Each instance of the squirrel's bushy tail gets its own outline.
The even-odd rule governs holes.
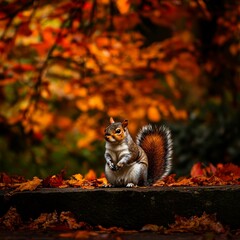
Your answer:
[[[143,127],[140,131],[137,136],[136,142],[145,152],[148,158],[148,182],[153,183],[158,180],[168,175],[171,170],[172,162],[172,139],[170,129],[165,126],[154,126],[149,124],[149,125]]]

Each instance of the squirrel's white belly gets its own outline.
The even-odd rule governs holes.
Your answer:
[[[125,156],[125,155],[130,153],[127,145],[124,143],[120,145],[114,146],[109,146],[108,142],[106,145],[106,152],[110,154],[112,158],[113,163],[117,164],[121,159],[121,158]]]
[[[106,163],[105,172],[108,180],[112,185],[119,186],[125,186],[129,183],[133,183],[134,185],[138,185],[139,183],[139,179],[144,176],[140,176],[140,172],[143,175],[147,175],[147,165],[143,164],[139,162],[134,162],[130,164],[125,166],[121,169],[117,171],[112,171]]]

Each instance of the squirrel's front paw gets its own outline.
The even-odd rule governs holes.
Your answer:
[[[116,166],[117,170],[121,169],[125,164],[122,162],[118,162]]]
[[[109,168],[113,171],[116,171],[117,170],[116,167],[113,162],[108,162],[108,164]]]

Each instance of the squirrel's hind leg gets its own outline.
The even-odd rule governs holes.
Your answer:
[[[137,163],[132,166],[130,171],[129,171],[127,176],[128,176],[126,180],[126,187],[143,186],[143,185],[146,186],[147,184],[147,165],[142,163]]]
[[[147,165],[143,163],[139,163],[138,166],[139,164],[140,171],[138,173],[138,184],[136,185],[142,186],[146,186],[147,184],[147,174],[148,170]]]

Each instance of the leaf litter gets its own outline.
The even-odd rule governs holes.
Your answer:
[[[38,188],[66,188],[70,187],[86,189],[92,189],[104,187],[109,186],[108,182],[103,173],[100,178],[97,178],[96,174],[93,170],[89,170],[89,172],[84,176],[79,173],[72,175],[69,179],[65,179],[65,172],[63,169],[59,174],[48,176],[44,180],[34,176],[32,180],[27,180],[23,177],[19,176],[10,176],[5,172],[0,173],[0,189],[4,190],[9,189],[13,190],[10,194],[15,192],[22,191],[32,191]],[[227,185],[231,185],[240,184],[240,167],[231,163],[225,164],[219,164],[216,166],[210,163],[207,167],[203,163],[199,162],[199,163],[194,164],[191,170],[191,177],[181,177],[177,179],[175,174],[172,174],[160,180],[153,184],[154,187],[169,186],[167,187],[178,186],[210,186]]]
[[[225,164],[219,164],[215,167],[211,162],[208,166],[204,166],[204,164],[200,162],[199,162],[195,164],[194,164],[191,170],[191,176],[189,177],[181,177],[177,179],[175,174],[172,174],[161,180],[160,180],[153,184],[154,187],[167,186],[171,187],[174,186],[208,186],[231,185],[239,185],[240,183],[240,167],[231,163]]]
[[[11,207],[8,211],[4,216],[0,218],[0,230],[19,231],[42,231],[40,230],[54,231],[58,232],[59,237],[66,238],[70,238],[77,239],[86,238],[103,234],[120,233],[125,234],[129,234],[141,232],[156,232],[161,234],[186,233],[197,233],[212,232],[216,234],[229,234],[229,228],[221,224],[217,219],[215,214],[206,214],[205,212],[200,216],[193,216],[189,218],[179,216],[175,216],[175,223],[170,224],[166,227],[152,224],[148,224],[144,226],[140,230],[126,230],[120,227],[114,227],[106,228],[100,225],[94,226],[82,221],[77,220],[74,215],[69,211],[63,211],[59,213],[55,211],[51,213],[42,213],[39,217],[35,219],[31,219],[27,221],[23,221],[16,208]]]
[[[77,220],[71,212],[63,212],[43,213],[36,219],[31,219],[27,222],[23,222],[15,207],[11,207],[7,213],[0,219],[0,229],[6,229],[11,231],[20,230],[26,230],[35,231],[49,229],[55,231],[60,231],[59,237],[79,239],[90,238],[99,234],[122,233],[136,233],[136,230],[127,230],[117,227],[106,228],[102,226],[92,226],[87,223]],[[11,190],[8,194],[13,194],[20,191],[33,191],[39,188],[65,188],[70,187],[74,188],[91,189],[108,186],[107,179],[102,175],[99,179],[92,169],[84,176],[79,173],[72,175],[69,179],[65,179],[65,171],[62,171],[58,174],[42,179],[35,177],[31,180],[27,180],[23,177],[19,176],[10,176],[5,173],[0,173],[0,189],[5,190]],[[215,166],[211,164],[205,166],[201,163],[196,163],[192,168],[190,177],[182,177],[177,180],[174,174],[168,176],[162,180],[157,181],[153,186],[158,187],[165,186],[169,187],[176,186],[204,186],[223,185],[240,184],[240,167],[233,164],[219,164]],[[228,233],[229,229],[216,220],[216,215],[203,213],[203,216],[194,216],[187,218],[180,216],[175,216],[175,222],[165,227],[152,224],[148,224],[142,227],[141,232],[149,231],[164,234],[169,234],[181,232],[201,233],[204,232],[213,232],[217,234],[224,234]]]

